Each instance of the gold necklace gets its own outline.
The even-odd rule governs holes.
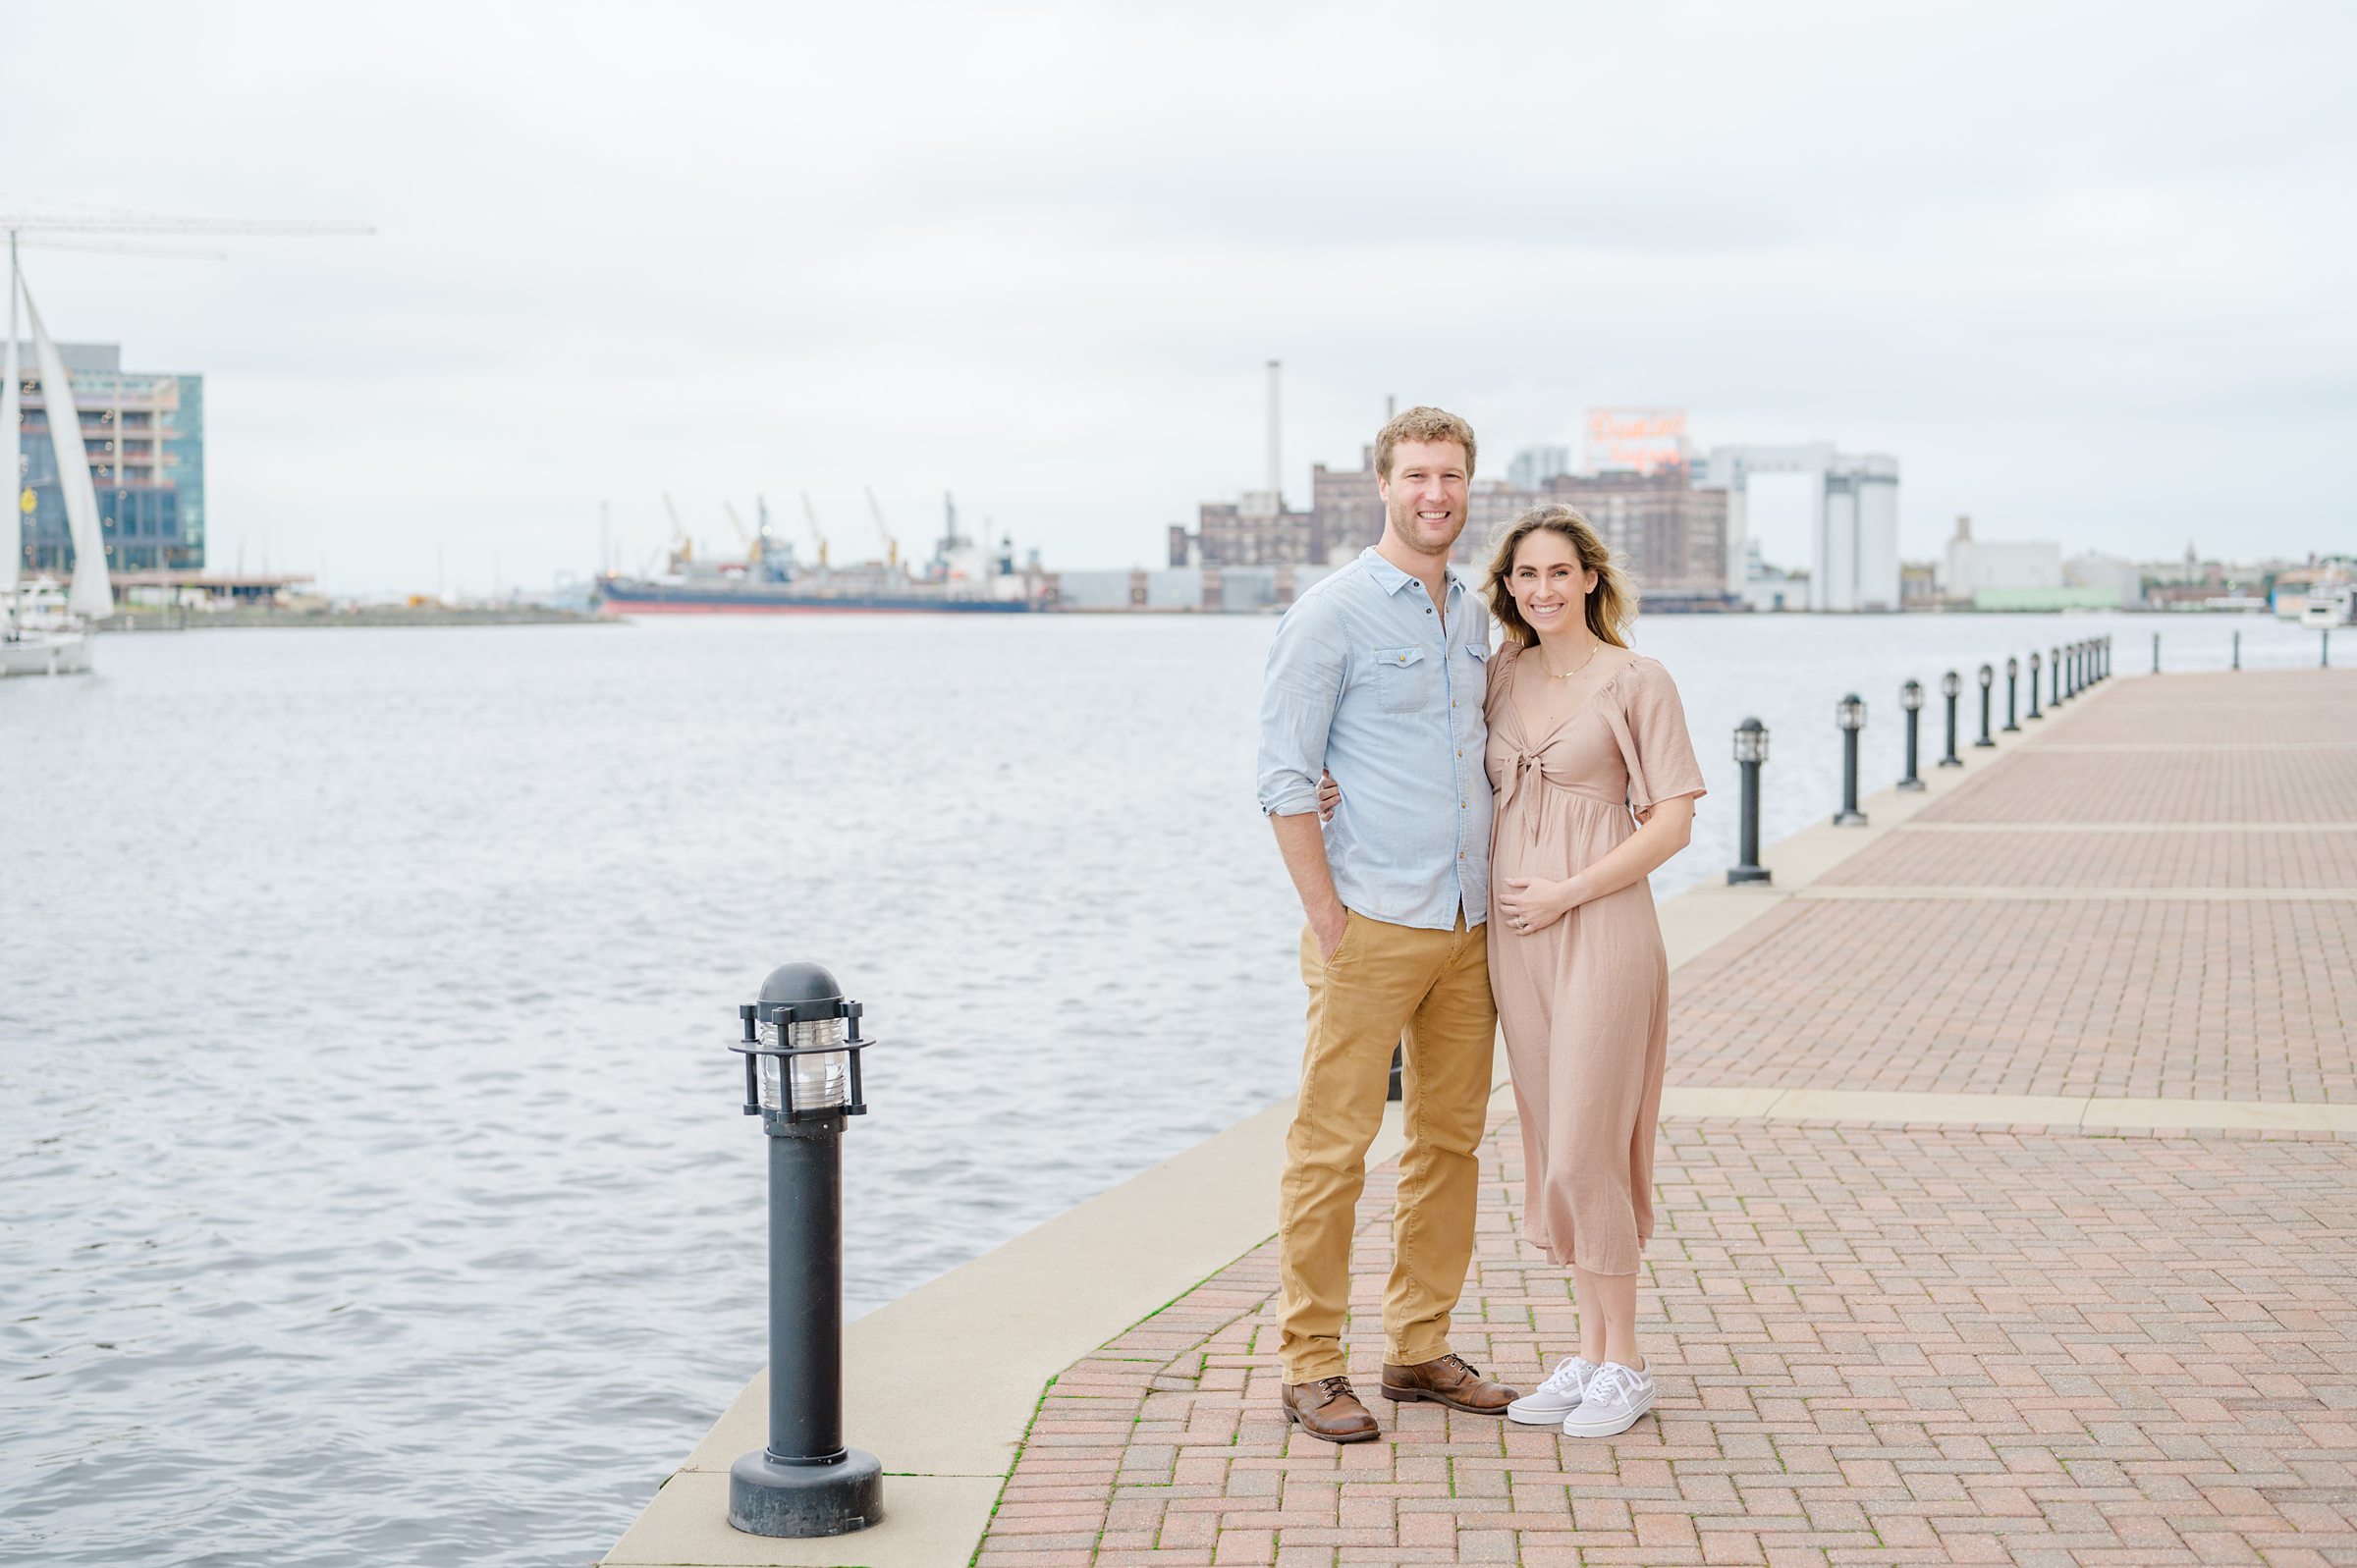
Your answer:
[[[1603,644],[1599,637],[1592,646],[1589,654],[1573,669],[1559,675],[1550,670],[1546,672],[1552,679],[1560,681],[1566,680],[1580,673],[1590,664],[1600,651]],[[1540,662],[1544,671],[1546,668],[1543,653]]]

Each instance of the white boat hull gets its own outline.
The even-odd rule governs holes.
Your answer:
[[[29,632],[11,640],[0,640],[0,676],[54,676],[89,673],[91,668],[90,637],[83,632]]]

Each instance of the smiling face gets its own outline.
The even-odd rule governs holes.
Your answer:
[[[1570,631],[1584,624],[1586,598],[1597,588],[1598,572],[1582,568],[1574,542],[1553,527],[1534,528],[1516,547],[1507,586],[1521,617],[1542,638]]]
[[[1465,525],[1470,475],[1468,457],[1462,445],[1454,440],[1400,442],[1393,449],[1391,473],[1378,479],[1378,488],[1387,511],[1387,532],[1415,554],[1445,558]]]

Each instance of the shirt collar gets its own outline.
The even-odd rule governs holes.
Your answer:
[[[1378,550],[1370,546],[1363,550],[1360,560],[1367,564],[1378,584],[1388,594],[1396,594],[1406,586],[1419,580],[1401,569],[1382,556]],[[1453,595],[1464,586],[1452,565],[1448,574],[1448,593]]]

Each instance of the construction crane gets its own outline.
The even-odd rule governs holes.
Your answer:
[[[724,509],[745,552],[745,560],[749,563],[757,558],[757,553],[752,535],[734,507],[733,501],[724,500]]]
[[[877,530],[885,546],[887,566],[898,567],[899,549],[897,540],[890,529],[873,489],[865,486],[865,493]]]
[[[809,493],[805,489],[800,492],[800,498],[807,524],[817,552],[817,562],[822,568],[828,566],[828,544],[819,524]]]
[[[671,529],[674,553],[682,564],[693,560],[692,540],[688,537],[670,494],[665,490],[663,500]]]

